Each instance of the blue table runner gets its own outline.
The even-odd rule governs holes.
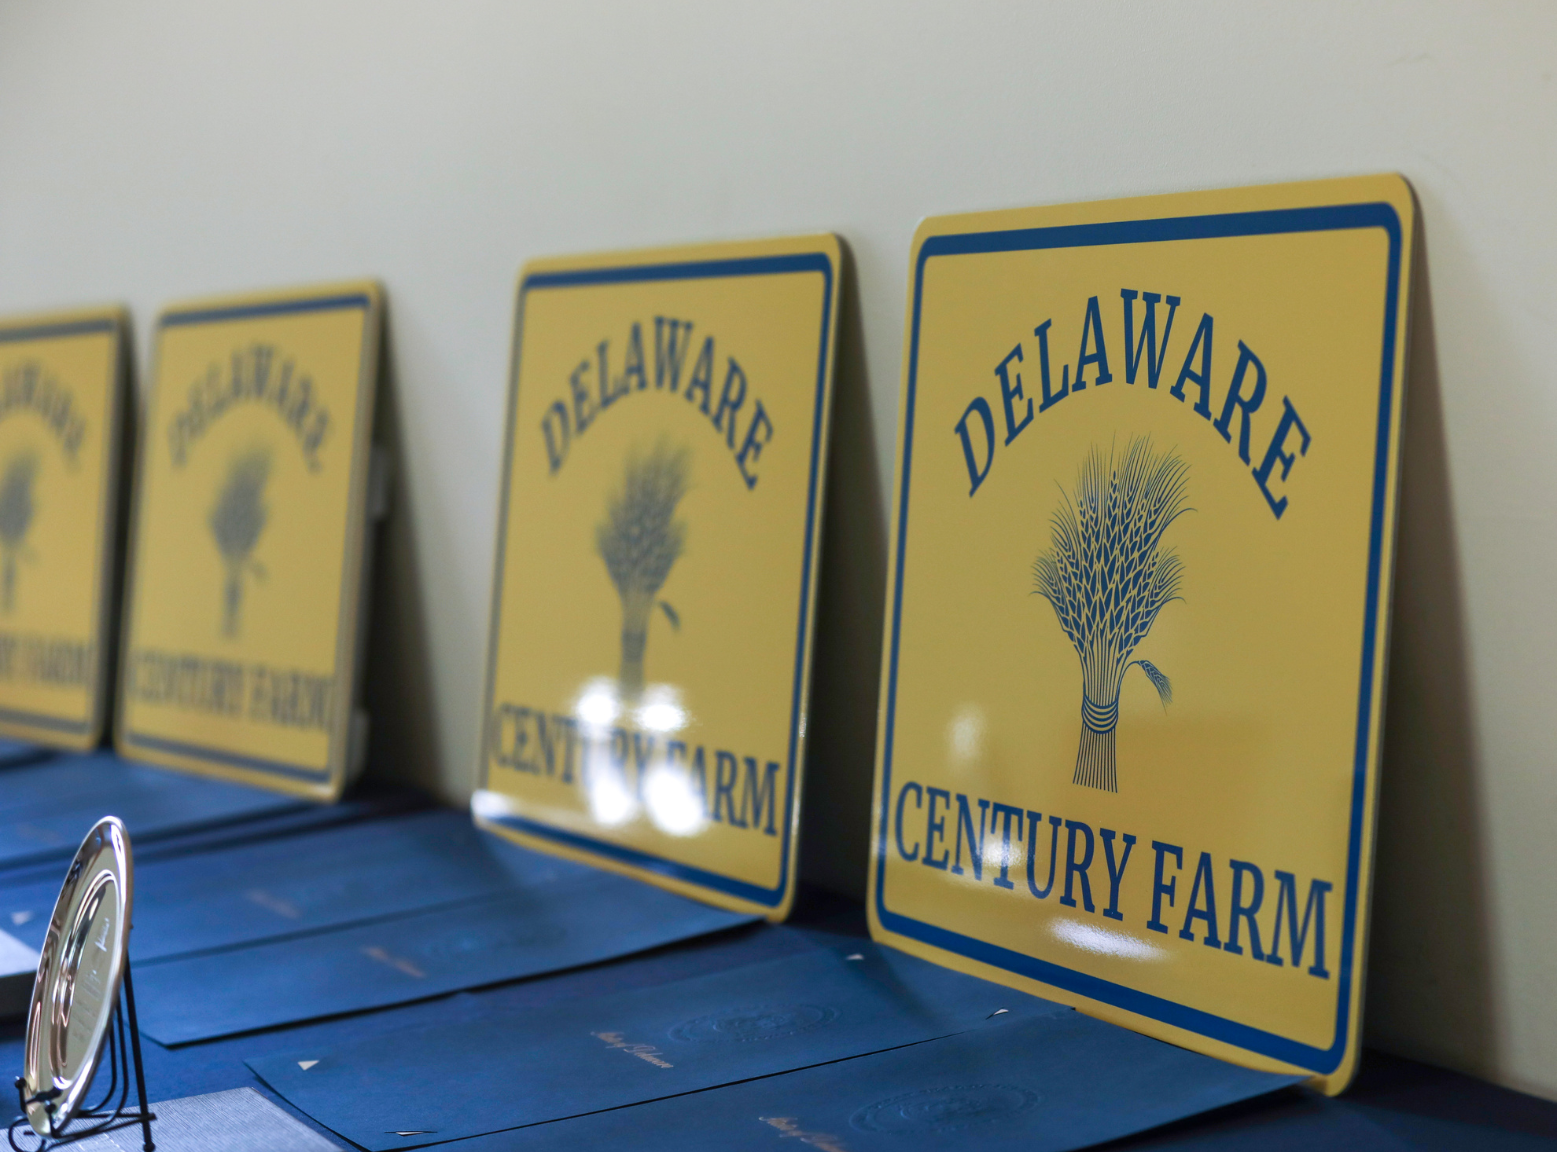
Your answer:
[[[0,777],[0,869],[16,868],[52,860],[67,861],[95,822],[107,814],[123,818],[134,842],[149,841],[193,830],[310,806],[308,801],[243,785],[132,763],[107,750],[85,755],[62,755],[40,763],[7,769]]]

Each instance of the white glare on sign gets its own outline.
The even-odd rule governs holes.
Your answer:
[[[587,793],[592,816],[602,825],[612,827],[625,823],[636,814],[637,802],[618,772],[607,770],[590,772]]]
[[[669,734],[677,732],[687,725],[688,717],[680,702],[678,690],[669,685],[653,685],[645,690],[643,701],[636,710],[635,718],[640,728],[646,731]]]
[[[574,709],[576,717],[586,729],[602,729],[611,725],[617,718],[619,711],[615,682],[606,678],[597,678],[588,682],[580,695]]]
[[[690,778],[686,772],[661,765],[650,771],[645,780],[644,789],[644,803],[651,821],[661,830],[673,835],[684,836],[694,835],[703,829],[705,822],[702,798],[691,785]]]
[[[959,765],[968,764],[977,759],[981,753],[984,727],[983,711],[975,705],[968,705],[958,711],[948,727],[948,741],[953,762]]]
[[[1063,942],[1091,953],[1141,961],[1155,961],[1167,958],[1165,951],[1133,936],[1075,920],[1059,919],[1052,923],[1050,931]]]

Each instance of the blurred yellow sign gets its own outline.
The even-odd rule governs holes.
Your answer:
[[[535,262],[520,276],[482,748],[482,786],[472,805],[479,822],[525,843],[589,860],[722,905],[783,919],[792,901],[813,603],[840,259],[835,237],[796,239]]]
[[[1065,1001],[1160,1038],[1254,1066],[1304,1071],[1335,1092],[1352,1076],[1358,1042],[1391,571],[1413,200],[1403,179],[1387,176],[930,219],[913,244],[874,816],[869,917],[876,938],[952,966]]]
[[[112,623],[124,373],[124,314],[119,308],[13,318],[0,323],[0,734],[81,751],[97,746],[105,723],[108,638]]]
[[[364,746],[365,724],[353,710],[380,316],[380,290],[366,281],[291,293],[184,304],[163,312],[156,329],[156,368],[147,403],[139,461],[129,570],[118,742],[121,754],[328,800],[337,797]]]

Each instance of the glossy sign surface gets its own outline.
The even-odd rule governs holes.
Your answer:
[[[527,266],[520,279],[483,740],[483,786],[472,803],[479,822],[536,846],[580,856],[728,907],[783,918],[792,899],[805,707],[839,269],[838,241],[821,237],[542,262]]]
[[[123,313],[115,308],[0,321],[0,734],[83,751],[97,745],[105,725],[107,664],[120,467]]]
[[[165,311],[157,324],[156,365],[143,428],[128,586],[118,745],[124,755],[327,799],[339,794],[347,774],[357,643],[380,308],[377,286],[357,283],[286,294],[186,304]]]
[[[1404,180],[1378,177],[927,220],[916,237],[910,290],[875,805],[870,913],[877,938],[973,972],[1047,994],[1162,1038],[1258,1067],[1308,1072],[1336,1091],[1351,1077],[1357,1045],[1394,522],[1412,199]]]
[[[107,816],[90,831],[73,860],[51,919],[28,1012],[23,1092],[28,1099],[52,1092],[56,1095],[27,1105],[27,1117],[34,1130],[44,1136],[60,1135],[81,1107],[99,1064],[124,972],[132,904],[132,864],[129,839],[121,822]]]

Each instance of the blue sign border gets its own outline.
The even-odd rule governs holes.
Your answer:
[[[0,327],[0,343],[57,338],[98,333],[116,334],[118,327],[118,320],[107,317],[63,321],[56,323],[30,323],[14,327]]]
[[[119,320],[107,317],[95,317],[87,319],[61,321],[56,323],[31,323],[16,327],[0,328],[0,343],[5,343],[103,333],[117,336],[119,329]],[[0,709],[0,718],[10,723],[72,734],[86,734],[93,728],[94,720],[79,721],[15,709]],[[100,583],[102,566],[101,557],[98,566]],[[123,353],[121,349],[115,349],[116,358]],[[116,362],[112,372],[119,372]],[[98,696],[104,690],[98,688]],[[110,404],[118,402],[115,397]]]
[[[821,319],[791,712],[779,883],[770,888],[515,815],[483,816],[484,820],[575,849],[581,849],[670,878],[706,887],[769,908],[781,904],[788,889],[802,709],[809,640],[812,559],[818,519],[818,479],[825,446],[822,442],[829,362],[834,337],[831,321],[835,273],[832,259],[824,251],[771,256],[544,272],[524,276],[519,286],[512,355],[512,367],[505,444],[486,689],[482,721],[482,787],[486,786],[492,770],[488,722],[495,704],[495,676],[501,617],[501,590],[506,553],[521,344],[526,298],[534,290],[626,283],[726,278],[818,272],[823,276]]]
[[[876,851],[876,909],[879,922],[890,932],[1201,1035],[1323,1074],[1333,1072],[1345,1057],[1355,960],[1363,829],[1379,621],[1380,589],[1395,391],[1396,324],[1401,288],[1402,230],[1397,212],[1387,203],[1358,204],[1014,230],[930,237],[922,244],[916,263],[904,420],[882,767],[881,818]],[[929,259],[942,256],[1362,229],[1384,229],[1389,245],[1359,693],[1335,1033],[1329,1048],[1317,1047],[889,911],[886,904],[887,817],[891,785],[915,407],[925,271]]]
[[[371,310],[372,300],[366,293],[355,292],[239,305],[169,311],[159,318],[158,327],[162,329],[281,315],[360,308],[365,314]],[[327,783],[332,777],[331,767],[314,768],[285,761],[250,756],[216,748],[143,734],[126,727],[122,732],[125,743],[155,751],[193,758],[203,758],[224,766],[317,783]],[[359,368],[358,389],[373,387],[377,382],[363,379]],[[346,545],[348,569],[352,535],[348,531]],[[338,627],[345,623],[347,614],[342,610]],[[348,593],[343,586],[342,598]],[[365,355],[359,363],[365,365]]]

